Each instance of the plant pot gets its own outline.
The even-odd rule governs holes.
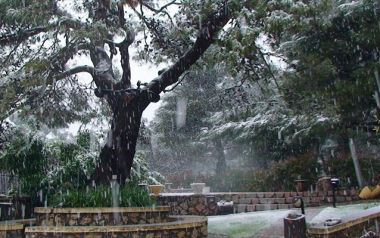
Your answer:
[[[192,189],[195,194],[202,194],[203,190],[204,186],[205,188],[205,183],[193,183],[191,184],[190,184]]]
[[[149,185],[149,189],[150,193],[151,193],[157,196],[161,193],[162,193],[165,187],[163,186],[165,185]]]

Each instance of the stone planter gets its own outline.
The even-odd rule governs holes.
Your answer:
[[[191,184],[190,184],[192,189],[195,194],[202,194],[203,190],[204,186],[205,188],[205,183],[193,183]]]
[[[125,208],[121,207],[115,208],[47,208],[39,207],[34,209],[36,218],[36,224],[43,226],[100,226],[123,225],[151,224],[160,223],[164,223],[170,221],[169,214],[170,208],[167,206],[159,206],[154,208],[144,207],[133,207]]]
[[[146,207],[135,207],[125,208],[121,207],[109,208],[35,208],[36,222],[34,226],[25,227],[24,234],[13,234],[13,229],[17,232],[23,230],[24,226],[16,227],[11,226],[5,227],[0,226],[0,237],[11,238],[21,237],[30,238],[53,238],[57,237],[64,238],[84,238],[82,237],[100,238],[119,237],[117,238],[152,237],[160,237],[183,238],[187,237],[198,238],[207,238],[207,217],[195,216],[169,216],[170,207],[157,206],[152,208]],[[1,236],[4,229],[13,236]]]
[[[151,193],[157,196],[164,191],[164,187],[165,189],[164,185],[151,185],[147,186],[149,187],[150,194]]]

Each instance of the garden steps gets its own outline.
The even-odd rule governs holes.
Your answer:
[[[296,196],[302,196],[304,203],[306,207],[313,207],[322,205],[328,203],[332,203],[333,199],[332,195],[333,195],[332,191],[327,192],[259,192],[237,193],[211,193],[216,196],[217,200],[234,201],[234,212],[237,213],[259,211],[273,210],[280,209],[289,209],[293,208],[293,198]],[[349,203],[355,200],[359,199],[355,190],[342,190],[336,192],[336,201],[339,203]]]
[[[296,196],[302,196],[306,207],[313,207],[332,203],[332,191],[328,192],[227,192],[229,193],[224,192],[199,194],[189,193],[163,193],[157,196],[157,205],[170,206],[170,215],[192,215],[211,216],[220,214],[220,210],[218,207],[218,202],[223,201],[228,202],[233,201],[233,208],[230,209],[226,208],[229,212],[233,210],[236,213],[256,211],[261,211],[279,209],[288,209],[293,208],[293,198]],[[350,203],[353,201],[359,200],[356,190],[342,190],[336,192],[337,203]]]

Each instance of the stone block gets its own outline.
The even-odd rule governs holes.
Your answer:
[[[273,198],[274,196],[274,192],[265,192],[264,195],[265,198]]]
[[[283,192],[277,192],[274,194],[276,198],[284,198],[285,197],[285,193]]]
[[[269,210],[265,208],[268,207],[264,204],[257,204],[256,206],[255,204],[256,210],[257,211],[262,211]]]
[[[258,204],[260,202],[259,199],[260,198],[252,198],[251,201],[252,204]]]
[[[232,200],[234,203],[238,203],[239,201],[239,197],[240,199],[239,195],[236,195],[236,194],[232,196]]]
[[[258,199],[259,198],[264,198],[264,193],[256,193]]]
[[[278,204],[278,209],[289,209],[290,207],[290,205],[288,204]]]
[[[293,197],[286,197],[285,199],[285,203],[290,204],[294,203],[293,202]]]
[[[248,212],[252,212],[256,211],[256,205],[247,205],[246,210]]]
[[[257,193],[247,193],[245,197],[248,198],[257,198]]]
[[[241,213],[246,212],[247,206],[248,205],[242,204],[237,204],[236,207],[236,211],[235,209],[236,213]]]
[[[275,198],[274,201],[274,203],[279,204],[285,204],[285,198]]]
[[[240,198],[238,202],[238,204],[252,204],[252,199],[250,198]]]
[[[259,198],[259,203],[262,204],[266,204],[271,203],[269,199],[267,198]]]
[[[301,195],[297,192],[291,192],[290,195],[292,197]]]

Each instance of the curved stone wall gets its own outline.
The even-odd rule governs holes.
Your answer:
[[[55,237],[66,238],[160,238],[166,237],[175,238],[203,238],[207,237],[207,217],[197,216],[169,216],[170,207],[155,207],[153,208],[35,208],[36,220],[36,226],[26,227],[24,232],[25,238],[51,238]]]
[[[133,225],[109,226],[38,226],[25,228],[25,238],[52,238],[56,237],[65,238],[81,238],[86,237],[107,238],[111,237],[120,238],[161,238],[165,237],[176,238],[207,238],[207,217],[191,216],[185,216],[183,217],[171,217],[173,221],[164,223],[151,224]]]
[[[22,224],[5,222],[1,222],[0,225],[0,237],[3,238],[19,238],[23,237],[24,227],[24,225]]]
[[[170,208],[166,206],[159,206],[161,207],[148,208],[143,207],[131,208],[35,208],[36,222],[37,226],[99,226],[120,225],[145,224],[164,223],[170,221],[169,214]]]

